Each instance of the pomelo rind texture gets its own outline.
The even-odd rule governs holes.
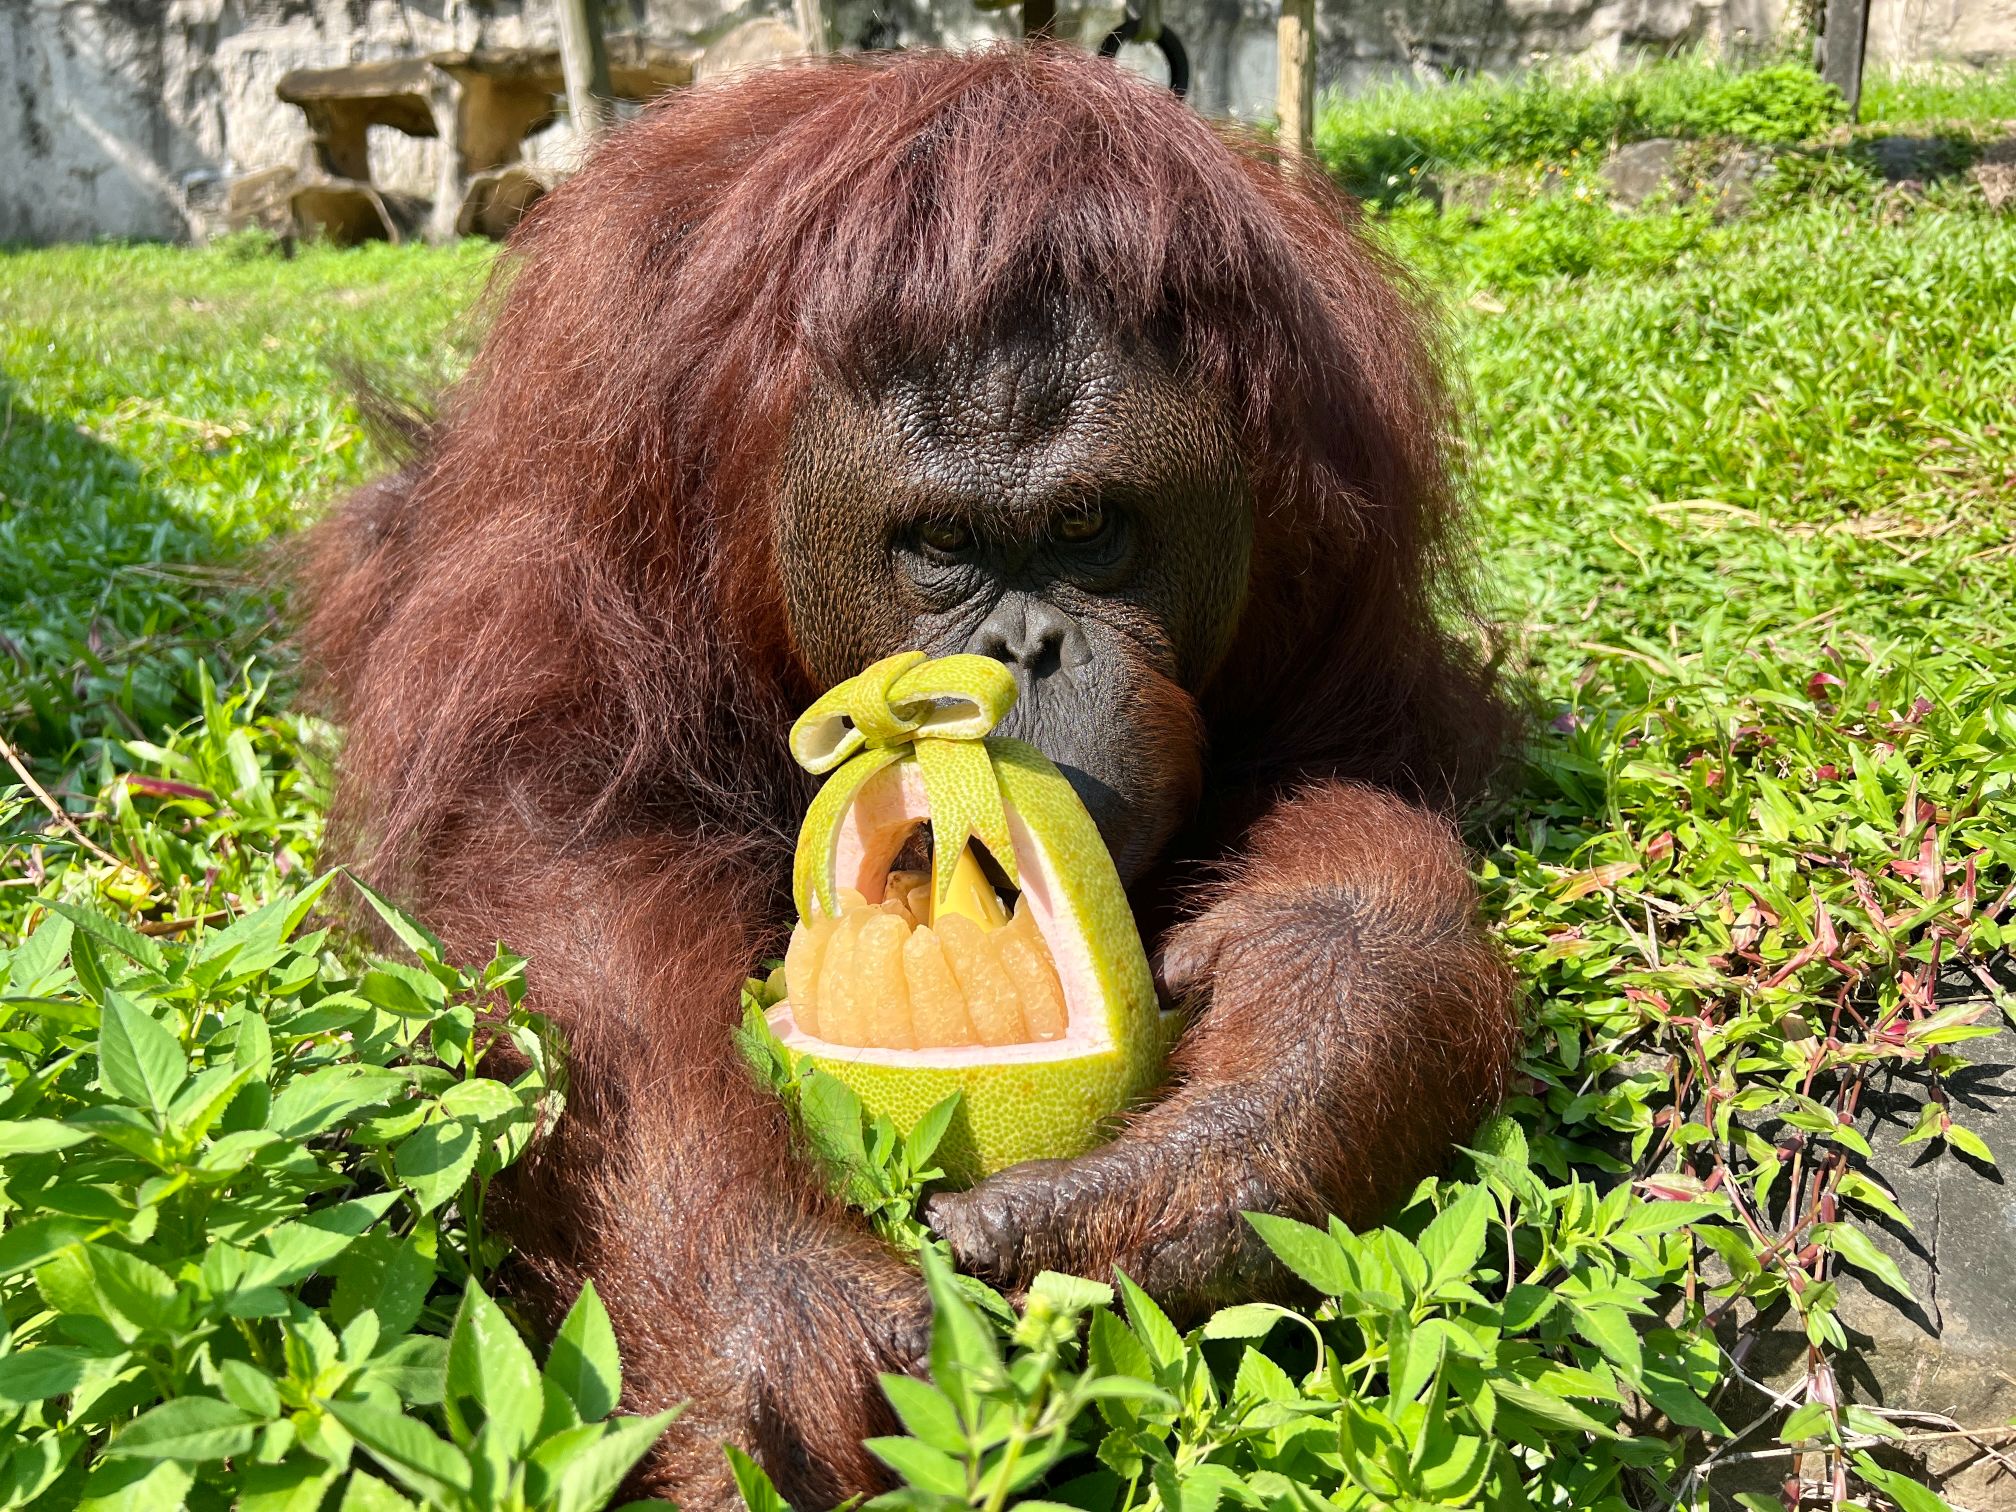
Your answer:
[[[1152,1086],[1158,1070],[1153,1057],[1133,1063],[1116,1048],[1065,1059],[942,1066],[892,1066],[798,1049],[793,1053],[849,1087],[869,1112],[885,1116],[906,1135],[932,1107],[956,1090],[962,1101],[933,1159],[953,1182],[965,1184],[1026,1160],[1070,1158],[1090,1150],[1110,1135],[1112,1117],[1139,1101]],[[772,1030],[785,1029],[773,1009]]]

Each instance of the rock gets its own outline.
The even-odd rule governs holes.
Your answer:
[[[1621,205],[1634,208],[1663,193],[1671,193],[1675,188],[1674,163],[1689,144],[1677,138],[1654,138],[1624,145],[1615,150],[1601,168],[1600,174],[1612,199]]]
[[[1956,171],[1958,167],[1954,143],[1945,138],[1894,136],[1872,138],[1859,144],[1859,152],[1877,176],[1889,182],[1922,181]]]
[[[1999,213],[2016,201],[2016,137],[1988,144],[1967,174],[1991,211]]]
[[[1727,220],[1746,212],[1754,200],[1756,184],[1772,167],[1778,155],[1774,149],[1756,146],[1731,146],[1712,153],[1704,164],[1700,182],[1691,192],[1712,198],[1715,219]]]
[[[183,175],[180,184],[182,201],[192,239],[199,244],[206,243],[228,230],[227,201],[229,182],[225,175],[208,169],[197,169]]]
[[[1655,138],[1619,147],[1599,170],[1614,203],[1633,209],[1662,198],[1675,206],[1708,200],[1717,219],[1729,219],[1747,210],[1754,196],[1754,184],[1773,164],[1776,154],[1770,149],[1734,141],[1690,141],[1674,138]]]
[[[1436,182],[1437,203],[1441,209],[1466,211],[1474,221],[1488,211],[1501,191],[1507,187],[1507,174],[1493,170],[1470,170],[1453,172]]]
[[[458,236],[478,235],[497,240],[506,236],[531,206],[548,191],[548,185],[535,171],[521,164],[479,173],[473,177],[457,216],[455,231]]]
[[[277,238],[290,237],[295,229],[291,200],[298,181],[297,170],[283,164],[232,177],[226,189],[225,216],[227,230],[234,232],[252,229],[262,230]]]
[[[1922,1082],[1913,1076],[1872,1082],[1857,1121],[1873,1152],[1862,1166],[1893,1193],[1912,1225],[1857,1215],[1858,1224],[1896,1264],[1913,1295],[1908,1298],[1850,1268],[1837,1264],[1838,1317],[1851,1348],[1835,1355],[1846,1401],[1927,1415],[1905,1425],[1914,1429],[1995,1428],[2016,1419],[2016,1193],[1995,1168],[1933,1142],[1902,1145],[1926,1096]],[[1999,1159],[2016,1159],[2016,1033],[2005,1022],[1997,1035],[1960,1044],[1971,1065],[1944,1082],[1953,1119],[1982,1138]],[[2016,1478],[1964,1437],[1885,1447],[1875,1457],[1893,1467],[1931,1476],[1950,1502],[1980,1511],[2016,1508]],[[1790,1309],[1779,1308],[1758,1324],[1745,1368],[1751,1377],[1775,1393],[1799,1382],[1805,1369],[1806,1338]],[[1787,1462],[1767,1461],[1716,1473],[1710,1481],[1720,1507],[1738,1490],[1775,1491]],[[1748,1423],[1764,1410],[1766,1400],[1748,1388],[1725,1395],[1720,1411],[1732,1426]],[[1942,979],[1941,1005],[1982,994],[1963,967]],[[1726,1329],[1724,1347],[1736,1343],[1736,1329]]]
[[[296,184],[289,201],[295,233],[304,239],[323,239],[339,246],[352,246],[371,240],[406,241],[424,221],[428,207],[425,201],[380,191],[367,182],[333,177],[312,177]]]

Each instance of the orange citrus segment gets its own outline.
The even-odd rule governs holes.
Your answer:
[[[1068,1022],[1061,984],[1051,956],[1041,939],[1025,901],[1020,903],[1011,922],[989,937],[1002,966],[1016,987],[1029,1037],[1040,1042],[1062,1038]]]
[[[965,997],[952,972],[936,933],[926,927],[915,930],[903,946],[903,963],[918,1048],[953,1047],[973,1044],[976,1038],[967,1009]]]
[[[868,912],[858,934],[854,967],[860,999],[866,1010],[866,1044],[893,1049],[916,1048],[902,954],[904,944],[911,934],[911,927],[901,918],[878,909]]]
[[[952,970],[965,995],[968,1012],[980,1043],[993,1046],[1021,1043],[1029,1039],[1015,985],[997,957],[988,933],[972,920],[960,914],[941,914],[935,927]]]
[[[893,873],[883,903],[871,905],[850,890],[839,919],[817,915],[794,929],[782,971],[798,1029],[830,1044],[867,1048],[902,1049],[1010,1045],[1061,1039],[1068,1031],[1068,1013],[1056,964],[1024,900],[1001,927],[993,930],[962,913],[940,912],[935,928],[918,923],[914,907],[929,908],[929,879],[926,874]]]
[[[861,990],[862,983],[857,964],[857,943],[868,910],[858,907],[840,918],[821,962],[816,998],[822,1037],[834,1044],[867,1046],[869,1021]]]
[[[819,1034],[817,996],[820,965],[836,926],[836,922],[823,916],[814,918],[810,925],[800,924],[794,928],[786,954],[784,970],[786,984],[794,1003],[796,1021],[811,1034]]]

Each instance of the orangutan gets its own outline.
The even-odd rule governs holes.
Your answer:
[[[801,1508],[881,1485],[860,1440],[890,1427],[875,1375],[916,1362],[929,1318],[918,1274],[825,1190],[734,1047],[740,983],[790,929],[790,849],[813,784],[786,753],[789,722],[824,687],[897,650],[980,651],[1013,669],[1022,694],[1002,733],[1031,740],[1064,768],[1111,845],[1168,999],[1192,1010],[1161,1096],[1083,1159],[1018,1167],[930,1203],[927,1217],[968,1267],[1009,1286],[1048,1266],[1101,1277],[1120,1267],[1178,1310],[1288,1289],[1241,1212],[1374,1221],[1495,1104],[1517,1043],[1509,978],[1484,929],[1450,813],[1474,793],[1506,725],[1486,675],[1444,618],[1460,611],[1458,504],[1442,462],[1449,416],[1423,314],[1328,185],[1105,62],[1049,47],[824,60],[679,93],[612,136],[515,233],[483,349],[403,472],[354,496],[310,537],[304,647],[346,735],[331,846],[473,957],[501,938],[530,956],[531,1003],[566,1032],[568,1111],[496,1191],[496,1211],[535,1286],[562,1306],[592,1276],[616,1323],[632,1409],[691,1403],[645,1471],[643,1488],[704,1508],[730,1496],[720,1441],[747,1447]]]

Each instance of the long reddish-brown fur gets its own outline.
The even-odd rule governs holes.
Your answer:
[[[1007,49],[789,67],[679,94],[612,137],[515,234],[486,344],[409,469],[355,496],[311,537],[302,577],[305,647],[346,733],[332,847],[419,908],[458,952],[483,953],[499,938],[531,955],[534,1004],[563,1024],[571,1043],[570,1111],[503,1191],[505,1221],[529,1263],[562,1302],[591,1274],[617,1318],[632,1406],[693,1402],[648,1479],[702,1504],[722,1493],[721,1437],[753,1447],[803,1506],[876,1484],[859,1439],[886,1426],[872,1375],[913,1359],[925,1315],[913,1273],[819,1191],[730,1047],[740,979],[788,927],[788,849],[810,787],[787,759],[782,732],[811,695],[783,611],[769,491],[796,400],[810,374],[867,372],[889,351],[929,349],[984,330],[1032,288],[1065,293],[1116,330],[1173,335],[1187,371],[1233,406],[1260,515],[1249,604],[1228,669],[1199,699],[1209,737],[1201,809],[1179,854],[1224,865],[1215,905],[1143,898],[1144,918],[1173,918],[1172,977],[1218,987],[1180,1059],[1175,1096],[1223,1074],[1264,1077],[1253,1034],[1229,1029],[1232,997],[1303,1003],[1328,962],[1364,1014],[1334,1031],[1356,1113],[1304,1106],[1317,1142],[1281,1150],[1267,1200],[1368,1219],[1496,1097],[1511,1041],[1504,975],[1477,932],[1459,848],[1434,814],[1472,791],[1501,725],[1483,676],[1436,620],[1459,515],[1442,466],[1447,412],[1424,319],[1337,196],[1113,68],[1060,51]],[[1054,1257],[1083,1265],[1136,1256],[1177,1291],[1195,1278],[1138,1202],[1087,1226]],[[1258,959],[1255,929],[1285,927],[1310,876],[1335,895],[1369,953]]]

